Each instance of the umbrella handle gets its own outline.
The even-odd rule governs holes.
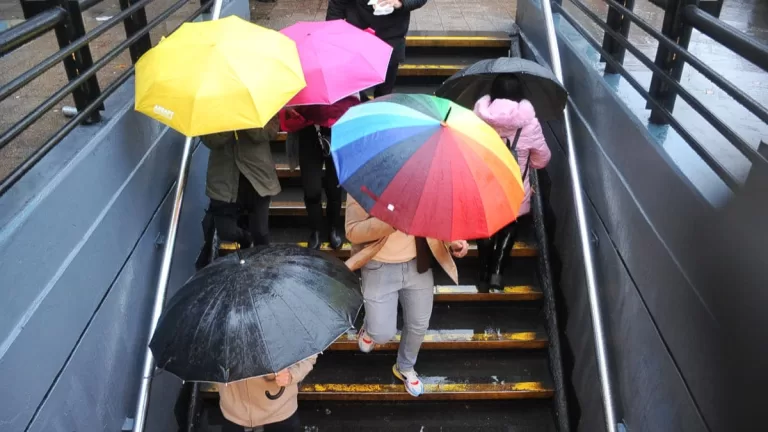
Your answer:
[[[277,394],[275,395],[270,394],[270,392],[269,391],[265,391],[265,395],[268,399],[273,400],[275,400],[281,397],[285,390],[285,387],[281,387]]]

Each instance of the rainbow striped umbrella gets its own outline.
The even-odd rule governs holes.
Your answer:
[[[393,94],[353,107],[332,128],[331,152],[341,184],[371,215],[408,234],[448,241],[463,239],[487,238],[516,218],[524,196],[519,166],[497,133],[472,112],[445,99],[419,94]]]

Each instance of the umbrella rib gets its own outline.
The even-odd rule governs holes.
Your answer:
[[[254,313],[260,329],[263,329],[258,308],[256,307],[256,303],[250,290],[248,292],[253,307]],[[264,352],[265,352],[270,364],[270,369],[274,369],[274,363],[271,355],[262,337],[261,343],[264,348]]]
[[[338,312],[334,307],[323,298],[318,295],[314,290],[306,290],[311,293],[318,299],[325,303],[330,309],[335,311]],[[307,270],[318,274],[324,276],[328,276],[328,275],[318,271],[317,270],[312,268],[308,268]],[[338,317],[343,318],[342,313],[337,313]]]
[[[293,314],[296,320],[304,329],[307,335],[311,336],[311,334],[307,327],[304,324],[295,311],[286,300],[283,296],[283,292],[279,292],[279,296],[281,300],[288,308]],[[326,329],[330,331],[330,330],[327,325],[323,322],[323,324],[326,328]]]

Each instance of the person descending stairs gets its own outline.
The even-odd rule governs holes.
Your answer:
[[[490,287],[475,278],[481,266],[476,242],[469,242],[466,258],[457,259],[458,285],[439,266],[434,267],[433,310],[418,358],[418,373],[424,390],[417,399],[392,372],[403,335],[402,313],[398,313],[395,336],[383,342],[361,330],[366,314],[361,312],[355,327],[333,343],[318,359],[313,372],[299,386],[299,413],[305,430],[350,430],[373,431],[414,430],[499,430],[556,431],[560,400],[556,377],[561,369],[560,362],[550,363],[550,351],[553,338],[544,309],[549,279],[532,219],[538,218],[534,204],[531,220],[520,223],[498,287]],[[431,94],[442,81],[464,66],[477,60],[517,53],[516,36],[497,32],[463,34],[413,32],[407,37],[407,60],[400,66],[395,92]],[[270,208],[270,241],[307,245],[306,216],[300,180],[300,170],[290,169],[285,154],[285,134],[271,143],[283,191],[273,199]],[[199,430],[218,432],[221,418],[216,399],[216,386],[202,386],[202,395],[206,403]],[[337,249],[325,242],[319,248],[344,260],[350,257],[352,245],[346,241]]]

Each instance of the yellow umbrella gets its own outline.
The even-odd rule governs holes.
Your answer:
[[[258,26],[234,16],[217,20],[183,24],[179,29],[145,54],[136,64],[136,86],[135,109],[167,125],[189,137],[234,130],[262,127],[294,96],[306,86],[296,46],[292,40],[278,32]]]

